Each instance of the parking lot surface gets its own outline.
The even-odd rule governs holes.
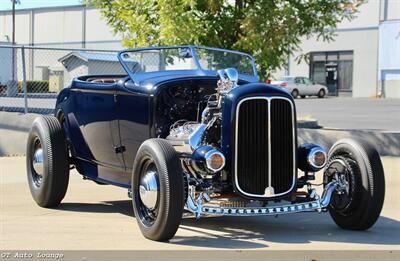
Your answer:
[[[26,180],[25,161],[24,157],[0,157],[0,249],[26,249],[101,250],[202,250],[217,249],[312,250],[400,250],[400,211],[399,200],[400,180],[398,174],[400,158],[388,157],[383,158],[386,180],[386,196],[383,212],[376,225],[368,231],[347,231],[338,228],[327,213],[310,213],[273,217],[249,217],[245,218],[223,217],[204,218],[197,220],[192,217],[185,217],[176,235],[169,243],[154,242],[146,239],[142,236],[134,218],[130,201],[127,197],[126,190],[110,186],[101,186],[89,181],[84,181],[75,171],[71,172],[70,183],[66,197],[61,205],[55,209],[44,209],[37,206],[31,198]]]
[[[400,131],[400,99],[382,99],[360,98],[332,97],[321,99],[313,97],[308,97],[304,99],[295,99],[298,117],[308,116],[318,120],[319,125],[328,128],[350,129],[365,130],[375,130]]]

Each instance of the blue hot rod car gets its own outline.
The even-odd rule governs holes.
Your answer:
[[[310,144],[298,145],[295,104],[292,96],[284,90],[259,82],[253,58],[246,53],[196,46],[173,46],[125,50],[118,54],[119,61],[126,71],[126,75],[92,75],[75,78],[69,87],[62,90],[58,96],[54,116],[43,116],[35,120],[29,135],[27,149],[27,173],[31,194],[40,207],[54,207],[60,204],[67,190],[70,168],[75,167],[85,178],[101,184],[110,184],[127,189],[132,201],[136,219],[144,236],[153,240],[164,241],[173,237],[179,226],[184,210],[191,212],[198,218],[206,215],[255,216],[287,214],[299,212],[328,210],[336,223],[344,229],[363,230],[370,228],[379,217],[384,198],[384,174],[379,155],[373,147],[364,141],[340,140],[327,153],[320,145]],[[319,196],[312,183],[316,172],[323,170],[323,193]]]

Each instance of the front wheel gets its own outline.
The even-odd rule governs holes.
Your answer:
[[[322,89],[318,92],[317,96],[318,94],[318,98],[324,98],[326,94],[325,90],[323,89]]]
[[[329,153],[329,161],[324,172],[324,184],[336,180],[339,185],[332,197],[329,207],[329,212],[336,224],[341,228],[353,230],[366,230],[373,226],[379,217],[384,202],[385,186],[384,173],[379,154],[370,144],[364,141],[359,141],[348,139],[343,139],[334,144]]]
[[[298,98],[299,94],[299,91],[296,89],[294,89],[291,93],[294,99],[295,97],[295,99]]]
[[[28,181],[31,194],[33,198],[40,207],[54,207],[60,204],[66,193],[69,179],[69,160],[67,147],[63,129],[57,118],[50,116],[42,116],[35,119],[29,134],[27,143],[26,162]]]
[[[184,203],[184,196],[183,173],[180,160],[175,150],[170,143],[162,139],[149,139],[142,144],[138,152],[134,163],[131,183],[133,208],[135,213],[135,216],[142,233],[146,238],[157,241],[166,241],[172,238],[175,234],[180,224],[182,218]]]

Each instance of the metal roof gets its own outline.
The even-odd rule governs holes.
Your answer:
[[[57,60],[63,62],[73,57],[75,57],[87,62],[90,61],[95,61],[114,62],[119,62],[118,58],[116,54],[101,53],[83,52],[71,52]]]

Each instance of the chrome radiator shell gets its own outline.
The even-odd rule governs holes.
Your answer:
[[[285,97],[277,96],[266,97],[260,96],[255,97],[248,97],[240,100],[236,106],[234,141],[234,159],[233,180],[236,190],[241,194],[249,198],[266,199],[274,198],[286,195],[295,189],[297,176],[296,163],[296,149],[297,144],[296,139],[296,129],[295,109],[292,100]],[[240,147],[239,135],[241,130],[239,127],[241,123],[241,118],[240,117],[242,105],[251,102],[256,102],[259,101],[264,101],[268,104],[266,117],[268,121],[266,125],[267,130],[263,130],[262,135],[267,134],[267,140],[265,146],[267,146],[267,152],[265,156],[266,162],[260,164],[262,168],[268,167],[268,170],[264,172],[260,171],[253,173],[249,173],[252,166],[247,169],[243,169],[243,167],[239,167],[243,158],[239,153]],[[284,174],[280,173],[275,173],[273,169],[273,164],[277,164],[276,160],[272,161],[276,149],[272,150],[272,146],[275,137],[271,135],[272,124],[276,121],[271,122],[271,108],[273,108],[272,103],[276,101],[281,101],[290,105],[290,112],[291,132],[290,137],[283,137],[283,138],[291,141],[289,145],[290,147],[291,153],[285,155],[291,166]],[[258,182],[268,182],[265,187],[263,193],[254,193],[243,188],[243,180],[246,181],[246,177],[254,180]],[[288,189],[276,193],[276,191],[272,185],[273,181],[282,177],[276,175],[284,175],[284,182],[290,182]],[[255,110],[262,116],[264,112],[257,109]],[[263,135],[259,140],[265,142],[265,138]],[[252,118],[257,119],[257,114]],[[260,184],[255,184],[255,186],[260,186]],[[245,177],[240,177],[241,175],[245,175]],[[257,177],[264,174],[265,176]],[[254,133],[253,129],[250,133]],[[285,147],[283,150],[289,149]],[[264,117],[263,119],[259,119],[265,121]],[[255,156],[260,157],[260,155],[256,155]],[[259,170],[258,166],[256,169]]]

